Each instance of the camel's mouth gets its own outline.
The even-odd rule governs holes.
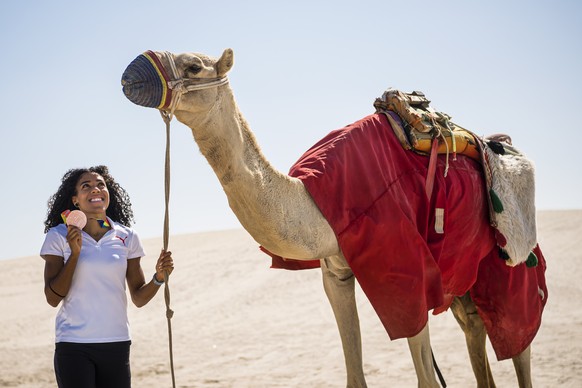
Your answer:
[[[168,88],[167,82],[169,78],[159,59],[153,51],[147,51],[133,60],[127,67],[122,76],[121,82],[124,94],[130,101],[140,106],[156,108],[165,110],[169,108],[172,97],[172,90]]]

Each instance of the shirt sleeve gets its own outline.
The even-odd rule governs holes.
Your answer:
[[[47,233],[43,244],[40,251],[40,255],[54,255],[62,257],[66,257],[65,256],[66,237],[61,234],[58,227],[52,227]]]
[[[140,239],[137,233],[133,229],[129,235],[128,252],[128,259],[140,258],[146,255],[144,250]]]

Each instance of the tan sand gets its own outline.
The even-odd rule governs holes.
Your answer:
[[[345,374],[341,346],[333,315],[323,291],[319,270],[293,272],[269,269],[269,258],[259,251],[256,243],[242,230],[174,236],[169,240],[177,268],[171,278],[171,303],[175,314],[172,320],[176,379],[176,387],[345,387]],[[550,294],[541,329],[533,344],[532,357],[534,385],[538,387],[582,388],[582,211],[541,211],[538,218],[539,240],[548,262],[547,280]],[[55,310],[45,302],[42,283],[44,262],[39,256],[0,261],[0,387],[56,387],[52,366]],[[153,301],[142,309],[130,307],[133,341],[131,361],[134,387],[171,387],[168,347],[168,336],[163,291]],[[400,340],[391,342],[363,294],[358,292],[358,301],[362,325],[365,368],[369,387],[416,387],[416,380],[406,341]],[[464,343],[464,338],[451,312],[430,318],[433,349],[449,387],[475,387]],[[497,362],[489,347],[494,376],[499,387],[517,387],[511,361]],[[161,246],[161,239],[143,241],[150,255],[141,260],[147,275],[151,276],[155,259]]]

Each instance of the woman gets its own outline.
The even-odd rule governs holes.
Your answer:
[[[142,307],[152,299],[164,281],[164,272],[171,273],[174,267],[170,252],[161,252],[152,278],[147,283],[139,261],[144,253],[139,237],[130,227],[133,217],[128,193],[111,177],[106,166],[98,166],[87,169],[73,169],[66,173],[58,190],[48,201],[48,211],[45,227],[46,238],[41,249],[41,257],[45,260],[44,279],[46,300],[54,308],[62,301],[61,307],[56,316],[56,341],[54,365],[57,382],[60,388],[75,387],[131,387],[129,355],[131,345],[127,313],[126,281],[133,303],[138,307]],[[87,222],[83,229],[63,223],[63,211],[79,209],[86,215]]]

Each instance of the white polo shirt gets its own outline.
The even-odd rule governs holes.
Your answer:
[[[127,316],[127,305],[126,282],[127,260],[141,257],[145,254],[138,236],[132,229],[107,219],[112,227],[98,242],[86,233],[82,231],[82,247],[69,292],[63,300],[56,317],[56,342],[94,343],[117,342],[130,340],[129,322]],[[66,263],[72,253],[66,240],[67,228],[64,223],[48,230],[40,255],[54,255],[63,257]]]

